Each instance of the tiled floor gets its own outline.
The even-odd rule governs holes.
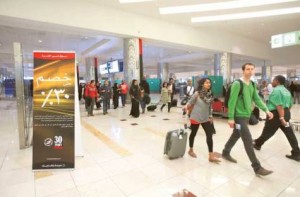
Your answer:
[[[204,131],[200,128],[195,140],[195,149],[198,156],[195,160],[187,155],[182,158],[174,160],[169,160],[163,155],[164,139],[167,131],[182,127],[183,120],[180,108],[172,108],[170,113],[163,111],[147,112],[138,118],[132,118],[128,116],[130,108],[129,104],[125,108],[111,109],[105,117],[100,111],[95,111],[95,116],[87,117],[81,105],[82,136],[84,156],[76,158],[76,169],[71,171],[31,172],[32,149],[19,150],[16,114],[16,103],[12,101],[0,101],[0,196],[7,197],[25,196],[32,197],[49,196],[74,197],[78,196],[123,197],[170,197],[174,194],[185,189],[197,196],[215,197],[220,196],[253,196],[258,197],[277,196],[300,197],[300,163],[285,158],[285,154],[289,154],[290,148],[285,136],[280,131],[264,145],[261,151],[256,151],[257,156],[265,168],[274,170],[274,173],[266,177],[258,177],[254,174],[240,139],[232,151],[232,155],[239,161],[236,165],[223,160],[220,164],[209,163]],[[231,133],[231,129],[227,126],[226,119],[215,118],[215,124],[217,133],[214,137],[214,148],[215,152],[221,152],[226,141]],[[260,121],[259,125],[250,126],[254,139],[260,134],[264,123]],[[292,116],[300,121],[300,105],[296,105],[293,109]],[[300,139],[300,133],[297,133],[297,138]],[[132,123],[139,123],[133,127]],[[120,119],[127,119],[125,122]],[[166,118],[170,120],[162,120]]]

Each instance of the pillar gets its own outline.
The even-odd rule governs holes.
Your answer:
[[[135,79],[139,81],[139,83],[142,76],[141,77],[140,62],[140,52],[141,48],[140,44],[141,44],[140,40],[137,38],[127,38],[125,39],[124,40],[124,79],[129,85],[130,86],[133,79]]]
[[[95,59],[90,57],[89,58],[85,58],[86,75],[86,81],[89,82],[92,80],[95,80]]]
[[[223,84],[225,85],[231,83],[233,80],[233,78],[231,74],[232,73],[231,69],[232,59],[232,54],[230,53],[225,52],[223,53],[215,54],[214,57],[214,75],[217,76],[223,76]]]
[[[169,67],[168,63],[158,63],[158,71],[157,76],[160,80],[161,79],[162,82],[168,82],[169,80]]]
[[[15,73],[16,96],[17,100],[17,113],[18,123],[19,143],[19,149],[23,149],[28,147],[28,143],[27,139],[29,134],[29,128],[25,128],[26,122],[24,121],[28,121],[28,117],[25,117],[25,104],[24,85],[23,64],[21,44],[19,43],[13,43],[14,53]],[[26,107],[30,108],[29,106]]]

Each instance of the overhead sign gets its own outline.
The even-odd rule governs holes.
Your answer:
[[[300,44],[300,31],[293,31],[295,32],[290,32],[282,34],[274,35],[271,38],[271,47],[273,48],[277,48],[289,46],[296,45]]]

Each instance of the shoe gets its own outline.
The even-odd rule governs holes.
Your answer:
[[[222,158],[233,163],[237,163],[237,160],[230,156],[229,154],[227,155],[222,154]]]
[[[190,149],[188,152],[189,155],[194,158],[197,158],[197,156],[193,151],[193,149]]]
[[[257,150],[261,150],[261,146],[258,146],[255,142],[254,140],[253,144],[253,148]]]
[[[216,163],[218,163],[222,161],[216,158],[214,153],[212,152],[210,153],[209,154],[209,162]]]
[[[286,155],[287,158],[300,162],[300,155]]]
[[[265,176],[270,174],[274,172],[273,171],[265,169],[262,167],[259,168],[259,169],[255,171],[255,174],[258,175]]]

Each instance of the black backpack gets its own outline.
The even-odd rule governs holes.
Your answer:
[[[144,95],[144,100],[145,104],[148,104],[146,105],[150,104],[151,100],[150,96],[147,94]]]
[[[233,82],[232,82],[227,91],[225,97],[224,104],[227,109],[228,107],[228,103],[230,98],[231,90],[232,83],[235,83]],[[240,84],[240,90],[238,96],[241,96],[243,91],[243,81],[240,79],[235,80],[238,81]],[[256,88],[254,83],[251,79],[251,82],[254,88]]]

